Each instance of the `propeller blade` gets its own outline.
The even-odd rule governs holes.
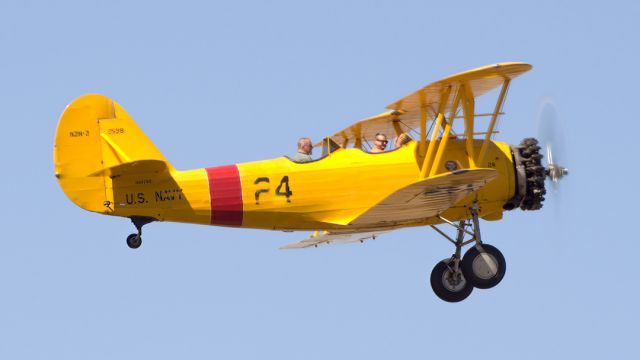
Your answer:
[[[547,165],[546,172],[547,177],[551,180],[552,188],[556,191],[559,180],[569,174],[568,169],[559,164],[566,159],[566,154],[564,150],[564,142],[562,124],[559,120],[555,105],[550,98],[545,98],[541,103],[538,114],[538,135],[542,145],[546,150],[546,161]]]

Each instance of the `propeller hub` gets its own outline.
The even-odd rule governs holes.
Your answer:
[[[568,175],[569,174],[569,170],[568,169],[555,164],[549,164],[548,168],[546,170],[546,175],[555,183],[556,183],[563,177]]]

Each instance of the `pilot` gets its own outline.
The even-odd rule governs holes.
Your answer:
[[[384,152],[388,143],[386,135],[381,133],[376,133],[375,138],[374,146],[370,152],[373,153],[379,153]],[[395,144],[396,149],[401,146],[410,140],[409,136],[405,133],[401,133],[396,139]]]
[[[310,138],[304,137],[299,139],[297,144],[298,148],[296,155],[293,157],[293,161],[301,163],[309,162],[313,160],[311,156],[313,147]]]

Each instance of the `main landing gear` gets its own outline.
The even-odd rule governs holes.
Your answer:
[[[457,235],[455,241],[435,226],[431,227],[455,245],[455,252],[451,257],[436,264],[432,271],[430,279],[432,289],[439,298],[448,302],[458,302],[467,298],[474,288],[486,289],[494,287],[503,279],[506,269],[506,264],[503,254],[496,248],[487,244],[483,244],[481,240],[477,208],[475,204],[471,207],[472,220],[461,221],[457,224],[442,217],[440,219],[457,229]],[[463,246],[476,242],[475,245],[468,250],[461,256]],[[465,234],[472,235],[471,239],[464,241]]]
[[[142,235],[142,227],[147,224],[156,220],[153,218],[148,217],[132,216],[130,219],[136,228],[138,232],[128,235],[126,241],[128,246],[132,249],[136,249],[140,247],[142,242],[141,233]]]

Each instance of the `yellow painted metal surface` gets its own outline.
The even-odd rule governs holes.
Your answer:
[[[423,179],[427,177],[431,168],[435,154],[437,141],[439,132],[441,127],[444,120],[444,117],[442,113],[439,113],[436,121],[435,126],[432,132],[431,140],[428,145],[423,162],[420,175],[420,179]],[[420,151],[419,153],[421,156],[424,151],[422,150],[426,147],[421,144],[426,142],[426,132],[425,136],[420,139]]]
[[[379,154],[370,154],[357,149],[341,149],[318,161],[302,164],[293,163],[286,157],[238,165],[242,189],[243,227],[270,229],[334,229],[348,227],[350,222],[397,190],[415,182],[420,171],[415,142],[411,142],[398,150]],[[148,216],[160,220],[210,224],[211,204],[207,175],[204,169],[188,171],[165,170],[154,173],[137,172],[119,173],[113,178],[107,175],[89,176],[96,168],[83,165],[84,176],[69,176],[60,164],[59,179],[62,187],[72,200],[87,210],[120,216]],[[507,144],[493,143],[486,154],[491,160],[482,166],[499,170],[500,176],[478,192],[478,199],[487,206],[480,214],[501,212],[503,203],[514,193],[514,183],[509,150]],[[448,153],[443,155],[443,160],[457,162],[462,169],[468,166],[464,141],[449,140]],[[453,219],[467,216],[466,211],[450,215]],[[433,170],[437,173],[447,173],[443,166]],[[285,176],[291,193],[286,197]],[[268,178],[268,182],[255,182],[261,178]],[[358,223],[359,227],[366,228],[369,224]],[[105,207],[105,201],[111,204]]]
[[[415,141],[389,153],[371,154],[355,149],[341,150],[322,160],[306,164],[295,164],[284,158],[239,165],[242,181],[245,220],[243,226],[263,228],[287,229],[342,229],[355,226],[365,228],[378,225],[355,221],[360,214],[373,207],[396,191],[415,182],[420,170]],[[492,214],[502,214],[502,205],[515,193],[515,182],[510,148],[504,143],[492,142],[487,151],[487,161],[479,165],[484,168],[495,169],[498,173],[496,178],[470,197],[463,200],[449,211],[449,218],[454,219],[468,218],[467,207],[475,200],[479,201],[481,216]],[[449,140],[448,151],[442,160],[455,162],[462,169],[469,167],[465,141]],[[288,177],[292,194],[287,202],[286,196],[276,195],[276,189],[284,175]],[[267,186],[263,183],[255,184],[255,178],[267,176],[276,181]],[[450,172],[442,166],[434,168],[435,176]],[[262,189],[268,190],[259,196],[259,204],[255,204],[255,192]],[[479,149],[482,142],[476,139],[474,148]],[[435,219],[424,219],[425,224]]]
[[[204,168],[190,171],[174,171],[170,173],[159,174],[153,177],[136,175],[124,176],[114,180],[114,186],[112,190],[114,195],[116,211],[118,216],[145,216],[164,221],[170,221],[203,224],[210,224],[211,212],[208,183]]]
[[[378,154],[370,154],[357,149],[345,149],[334,152],[325,159],[303,164],[294,163],[286,158],[282,158],[238,165],[242,182],[244,210],[245,214],[243,226],[262,227],[269,223],[274,228],[332,228],[347,225],[350,220],[394,191],[416,181],[418,169],[414,155],[415,145],[410,144],[395,151]],[[276,194],[277,187],[286,175],[292,194],[289,198]],[[256,179],[267,176],[271,182],[255,184]],[[256,190],[267,190],[255,201]]]
[[[65,194],[79,206],[87,210],[118,216],[146,216],[158,219],[210,224],[210,204],[207,178],[203,170],[180,172],[175,170],[120,105],[103,95],[85,95],[72,102],[64,111],[59,122],[54,143],[54,162],[56,175]]]
[[[413,141],[394,151],[372,154],[356,149],[340,149],[317,161],[301,164],[295,163],[285,157],[237,165],[241,187],[242,209],[242,227],[269,229],[296,230],[366,228],[379,225],[352,221],[396,191],[413,183],[418,179],[422,162],[417,153],[417,142]],[[70,114],[65,111],[57,135],[55,157],[58,178],[63,189],[75,203],[87,210],[119,216],[145,216],[165,221],[211,224],[211,205],[210,180],[205,169],[178,171],[172,168],[149,141],[148,154],[114,151],[114,144],[106,144],[100,135],[93,136],[96,113],[84,108],[85,121],[67,116],[77,114],[76,108],[87,100],[81,98],[80,104],[72,104]],[[501,206],[514,192],[510,153],[507,144],[493,143],[486,152],[491,161],[481,166],[498,170],[498,177],[474,195],[481,201],[481,214],[502,212]],[[450,139],[447,152],[442,155],[442,161],[455,161],[462,169],[469,166],[464,141]],[[459,211],[451,214],[451,218],[467,217],[463,203]],[[132,124],[110,120],[123,127],[125,134],[132,130]],[[435,174],[448,173],[442,165],[433,169]],[[128,143],[124,138],[122,143],[115,142],[118,148],[127,149]],[[434,219],[425,219],[410,225],[430,222]],[[102,158],[113,166],[105,169]],[[468,205],[473,199],[461,201]],[[142,157],[153,160],[134,160]]]
[[[477,69],[450,77],[430,85],[389,106],[393,111],[357,123],[337,133],[332,139],[340,145],[354,144],[356,148],[339,148],[322,159],[300,165],[284,157],[248,163],[183,171],[175,170],[120,105],[103,95],[85,95],[72,102],[64,111],[57,127],[54,149],[55,172],[62,189],[71,200],[83,209],[109,215],[128,217],[149,217],[155,220],[279,230],[328,230],[345,233],[441,223],[438,213],[451,220],[468,219],[470,205],[477,202],[480,216],[490,221],[502,218],[502,205],[515,194],[515,177],[511,151],[507,144],[489,140],[490,133],[484,139],[473,139],[474,98],[530,69],[530,64],[506,63]],[[362,140],[378,131],[398,135],[403,127],[421,128],[421,138],[408,143],[393,151],[371,154],[361,150]],[[465,137],[451,132],[459,105],[464,109]],[[446,180],[452,169],[479,169],[456,180]],[[420,188],[433,195],[434,202],[430,203],[425,193],[422,203],[409,197]],[[437,124],[427,140],[426,115],[436,115]],[[393,211],[394,215],[386,218],[382,209]],[[491,127],[501,106],[496,106]],[[500,103],[504,98],[505,86],[500,96]]]
[[[353,221],[397,190],[416,182],[420,169],[417,154],[417,142],[412,142],[395,151],[378,154],[370,154],[357,149],[340,150],[323,159],[311,163],[297,164],[283,157],[276,159],[238,165],[241,180],[244,211],[243,227],[301,230],[306,229],[342,229],[356,227],[365,229],[378,224]],[[506,144],[495,143],[487,151],[491,160],[482,165],[487,168],[495,169],[498,173],[495,179],[477,193],[477,198],[488,204],[480,214],[502,212],[502,206],[515,190],[510,151]],[[464,141],[450,140],[449,151],[443,156],[445,161],[456,161],[462,169],[469,166]],[[463,206],[471,204],[475,197],[467,200],[452,218],[466,218],[468,214]],[[283,195],[284,185],[277,191],[286,176],[292,195]],[[443,166],[434,170],[436,174],[449,173]],[[268,178],[269,182],[256,182],[261,178]],[[475,141],[477,149],[481,145],[481,141]]]

